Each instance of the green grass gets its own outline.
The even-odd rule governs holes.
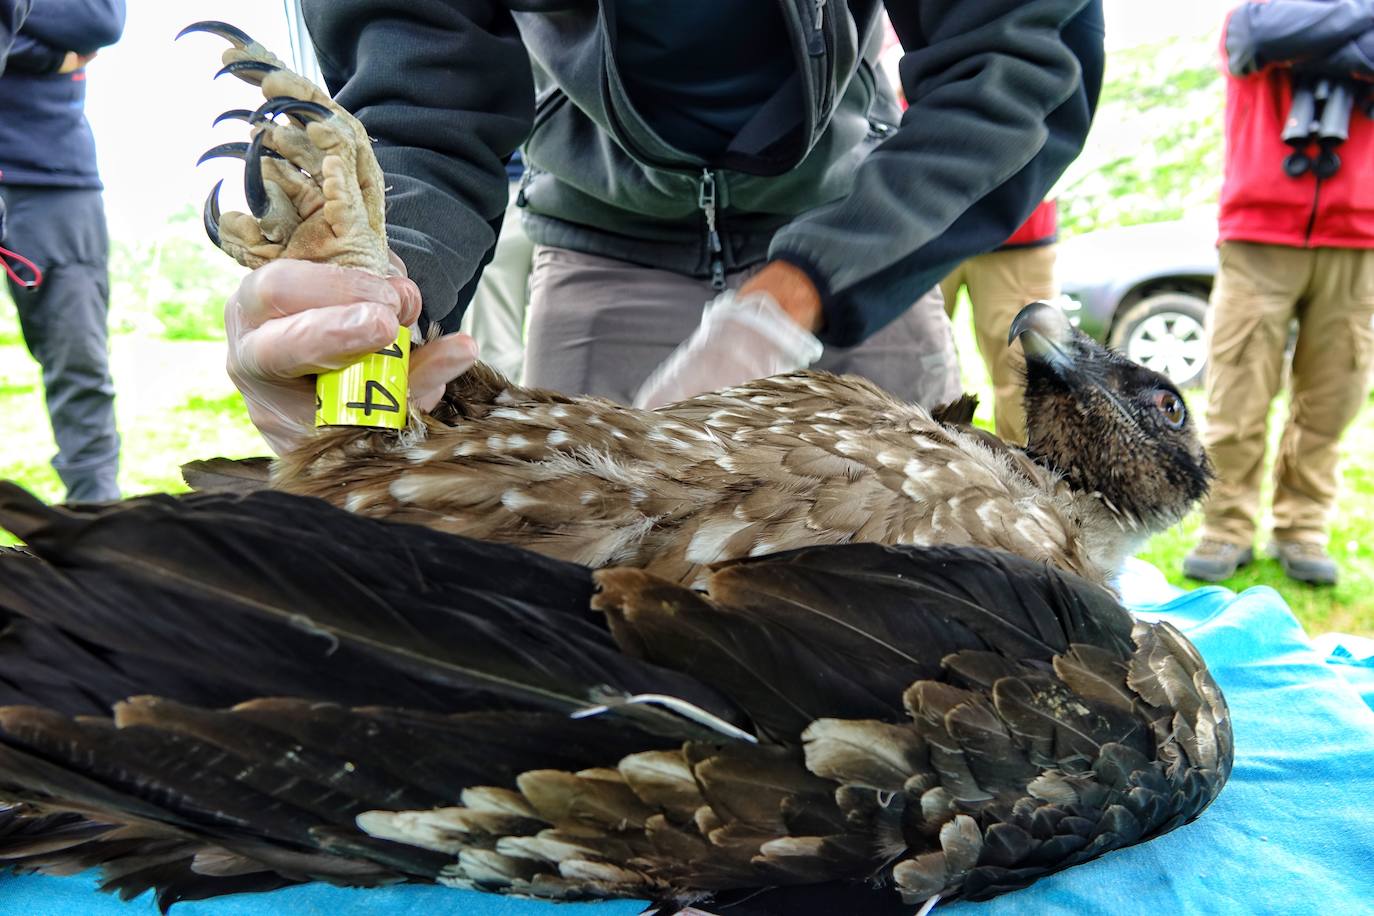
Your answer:
[[[1172,219],[1215,204],[1221,182],[1223,156],[1222,123],[1225,89],[1218,63],[1216,35],[1172,39],[1112,53],[1108,58],[1103,92],[1087,145],[1058,186],[1060,227],[1064,237],[1107,227]]]
[[[1340,566],[1341,579],[1334,588],[1313,587],[1287,579],[1277,561],[1262,555],[1271,518],[1266,514],[1257,545],[1257,561],[1224,584],[1236,590],[1262,585],[1272,587],[1282,595],[1310,633],[1337,631],[1374,635],[1374,475],[1362,459],[1374,449],[1374,401],[1368,401],[1342,441],[1342,490],[1331,520],[1329,550]],[[1198,585],[1181,576],[1180,567],[1183,557],[1196,542],[1200,519],[1196,512],[1179,526],[1155,537],[1140,557],[1158,566],[1174,584],[1189,588]],[[1277,399],[1270,416],[1269,455],[1272,460],[1288,407],[1286,398]],[[1192,391],[1188,399],[1195,415],[1200,415],[1206,407],[1201,391]],[[1272,493],[1272,481],[1267,475],[1261,498],[1266,513]]]
[[[112,373],[115,379],[117,421],[122,437],[120,485],[126,495],[185,490],[177,468],[186,461],[218,455],[241,457],[265,453],[265,446],[251,425],[241,401],[224,372],[224,347],[222,343],[168,340],[127,334],[112,338]],[[6,417],[7,427],[0,441],[0,477],[17,481],[46,499],[60,499],[65,491],[48,462],[56,451],[44,407],[39,369],[22,346],[0,345],[0,414]]]

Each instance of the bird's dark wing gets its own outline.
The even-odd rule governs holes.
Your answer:
[[[259,696],[299,696],[353,705],[383,704],[446,712],[499,705],[572,711],[585,707],[604,685],[628,693],[670,693],[729,717],[734,711],[699,682],[623,655],[589,603],[593,587],[590,571],[519,550],[360,518],[313,500],[272,493],[148,497],[108,506],[62,508],[46,506],[13,484],[0,484],[0,523],[25,541],[29,552],[0,555],[0,607],[26,619],[25,639],[93,648],[105,663],[90,683],[70,684],[107,704],[128,695],[129,678],[141,680],[142,690],[209,705],[226,705]],[[12,684],[10,699],[24,699]]]
[[[102,862],[112,888],[131,893],[157,886],[163,902],[311,879],[353,884],[422,879],[558,899],[610,896],[649,897],[669,908],[715,895],[745,912],[834,913],[836,901],[921,900],[933,894],[987,896],[1186,822],[1212,800],[1228,773],[1232,745],[1224,703],[1188,643],[1161,625],[1135,624],[1105,591],[1044,566],[981,551],[817,547],[716,568],[704,596],[630,569],[600,572],[599,616],[590,611],[592,574],[521,551],[365,519],[285,494],[151,498],[98,509],[52,510],[13,488],[0,491],[0,519],[27,540],[32,554],[0,558],[0,603],[134,675],[174,688],[190,680],[229,699],[294,692],[300,699],[255,699],[223,711],[200,708],[179,697],[138,697],[116,705],[113,720],[31,707],[0,708],[0,795],[26,806],[0,834],[0,846],[19,867],[69,869]],[[615,698],[631,693],[664,693],[761,732],[761,743],[707,729]],[[591,685],[603,686],[609,717],[568,718]],[[824,884],[800,904],[788,887]],[[673,729],[695,729],[695,740],[665,738]],[[55,670],[65,643],[46,650]]]
[[[818,717],[901,719],[903,693],[913,681],[940,677],[945,656],[964,649],[979,649],[1049,668],[1051,659],[1075,642],[1106,646],[1121,660],[1131,649],[1129,617],[1104,589],[1003,552],[960,548],[897,548],[860,543],[841,547],[805,548],[761,558],[723,563],[714,569],[706,596],[698,596],[638,570],[618,569],[595,574],[602,588],[595,605],[607,609],[619,640],[645,658],[705,679],[726,692],[770,735],[795,735]]]
[[[265,489],[270,485],[270,471],[272,459],[265,457],[239,459],[217,458],[191,461],[181,467],[182,478],[192,490],[244,493]]]

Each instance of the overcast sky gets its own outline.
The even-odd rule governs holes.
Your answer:
[[[193,35],[174,43],[171,39],[181,27],[199,19],[223,19],[240,27],[283,56],[289,54],[288,30],[281,0],[136,0],[129,4],[128,24],[122,42],[102,52],[88,69],[88,116],[95,130],[112,231],[120,239],[156,229],[171,214],[190,204],[198,208],[216,179],[226,177],[225,205],[241,207],[241,165],[229,159],[194,167],[199,154],[213,145],[246,137],[241,122],[229,122],[211,130],[213,116],[232,107],[255,107],[261,98],[256,89],[230,77],[212,81],[224,42],[211,35]],[[1179,34],[1216,30],[1232,0],[1106,0],[1109,47],[1125,47]]]

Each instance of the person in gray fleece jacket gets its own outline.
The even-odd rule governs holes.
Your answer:
[[[958,394],[957,362],[936,286],[963,259],[995,248],[1021,224],[1082,147],[1101,84],[1103,28],[1100,0],[432,0],[301,0],[329,90],[366,126],[386,177],[389,242],[423,299],[423,325],[455,332],[495,243],[509,196],[504,163],[522,144],[527,170],[518,198],[525,229],[535,244],[525,383],[653,406],[749,379],[808,366],[865,374],[897,395],[930,405]],[[909,107],[903,113],[876,66],[885,11],[905,48],[899,69]]]

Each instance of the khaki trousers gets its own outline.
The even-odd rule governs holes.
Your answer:
[[[1338,446],[1342,434],[1368,396],[1374,337],[1374,250],[1309,248],[1229,241],[1220,246],[1220,267],[1209,310],[1209,357],[1206,380],[1208,406],[1204,438],[1218,475],[1205,508],[1203,536],[1250,547],[1259,518],[1259,497],[1270,405],[1279,388],[1290,319],[1297,318],[1299,331],[1292,363],[1290,409],[1275,462],[1274,535],[1278,539],[1325,543],[1328,513],[1336,498]]]
[[[960,288],[967,287],[971,303],[978,346],[994,386],[994,411],[996,431],[999,437],[1010,442],[1025,443],[1026,425],[1023,403],[1024,365],[1019,350],[1008,347],[1007,336],[1012,319],[1023,307],[1033,301],[1055,298],[1059,291],[1055,275],[1056,249],[1053,244],[997,251],[977,256],[964,262],[940,284],[947,312],[953,317]]]
[[[537,246],[531,280],[525,384],[557,390],[572,395],[589,394],[629,403],[647,376],[698,327],[704,305],[717,295],[706,280],[561,248]],[[888,326],[856,348],[828,348],[813,368],[864,376],[897,397],[929,407],[951,402],[960,395],[960,377],[951,328],[936,290],[932,290]],[[727,285],[735,290],[760,269],[762,265],[727,274]]]
[[[459,329],[471,335],[478,343],[482,360],[513,380],[521,378],[524,358],[524,332],[534,245],[522,229],[520,210],[515,206],[519,182],[510,185],[510,199],[491,261],[485,268]]]

